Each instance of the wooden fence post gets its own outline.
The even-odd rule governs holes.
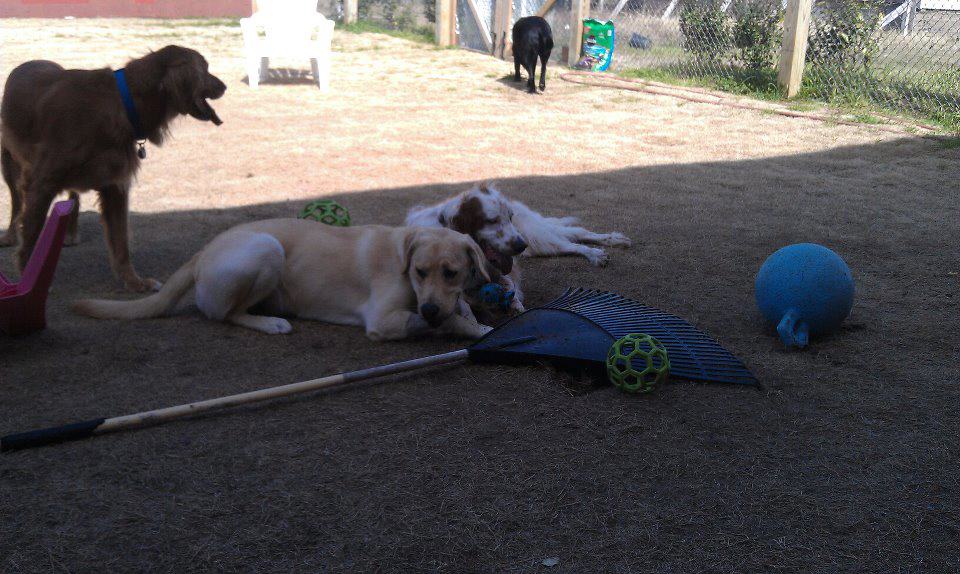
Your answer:
[[[493,44],[494,44],[493,55],[502,59],[506,59],[508,54],[512,51],[512,40],[511,36],[512,30],[512,0],[494,0],[495,4],[494,19]]]
[[[570,41],[568,55],[568,65],[572,67],[579,63],[582,40],[583,28],[582,24],[583,20],[589,17],[590,5],[590,0],[571,0]]]
[[[451,46],[459,46],[459,34],[457,29],[458,15],[458,4],[459,0],[450,0],[449,15],[449,23],[448,25],[450,34],[450,38],[449,42]]]
[[[358,20],[358,0],[344,0],[343,4],[344,8],[344,24],[355,24]]]
[[[803,75],[811,16],[812,0],[788,0],[784,23],[784,32],[779,63],[778,82],[785,90],[787,98],[795,97],[799,90]]]
[[[456,9],[456,0],[436,0],[435,17],[435,41],[441,47],[447,47],[454,44]]]

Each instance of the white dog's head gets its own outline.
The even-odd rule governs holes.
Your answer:
[[[414,228],[403,244],[403,265],[416,295],[418,313],[433,327],[438,326],[456,312],[458,302],[464,291],[490,281],[485,264],[485,257],[472,237],[444,228]]]
[[[475,186],[448,203],[439,214],[439,224],[464,234],[470,235],[479,245],[488,261],[504,274],[510,273],[513,265],[513,257],[523,252],[527,247],[527,242],[513,223],[513,211],[509,200],[502,195],[492,184],[484,183]]]

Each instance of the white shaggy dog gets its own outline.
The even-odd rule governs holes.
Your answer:
[[[508,198],[491,183],[483,183],[475,186],[471,189],[432,206],[417,206],[410,210],[406,219],[406,226],[447,227],[471,235],[480,245],[489,259],[505,273],[509,273],[509,268],[502,259],[520,254],[530,257],[540,257],[566,255],[581,255],[594,265],[601,266],[607,263],[608,255],[602,248],[589,245],[629,247],[631,240],[620,233],[596,233],[579,226],[576,217],[555,218],[543,216],[522,203]]]
[[[421,227],[446,227],[471,236],[481,248],[490,265],[490,276],[507,290],[513,290],[515,294],[509,312],[514,315],[523,311],[523,294],[520,288],[520,269],[515,263],[515,256],[541,257],[565,255],[581,255],[594,265],[601,266],[607,264],[608,256],[602,248],[589,246],[585,244],[628,247],[632,242],[621,233],[595,233],[577,225],[577,219],[573,217],[556,218],[543,216],[519,201],[509,199],[490,183],[481,183],[466,191],[432,206],[416,206],[408,212],[405,225]],[[492,311],[468,295],[459,312],[467,318],[493,323]]]

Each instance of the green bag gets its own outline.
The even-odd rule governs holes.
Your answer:
[[[610,66],[614,49],[614,25],[612,21],[600,21],[593,19],[585,19],[583,22],[582,57],[576,68],[594,71],[606,71]]]

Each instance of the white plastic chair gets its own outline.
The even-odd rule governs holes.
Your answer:
[[[268,75],[270,57],[304,57],[310,59],[315,82],[323,92],[329,91],[330,59],[331,45],[335,23],[316,11],[316,0],[257,0],[258,11],[249,18],[241,18],[240,23],[243,36],[246,65],[250,87],[257,88],[261,79]]]

